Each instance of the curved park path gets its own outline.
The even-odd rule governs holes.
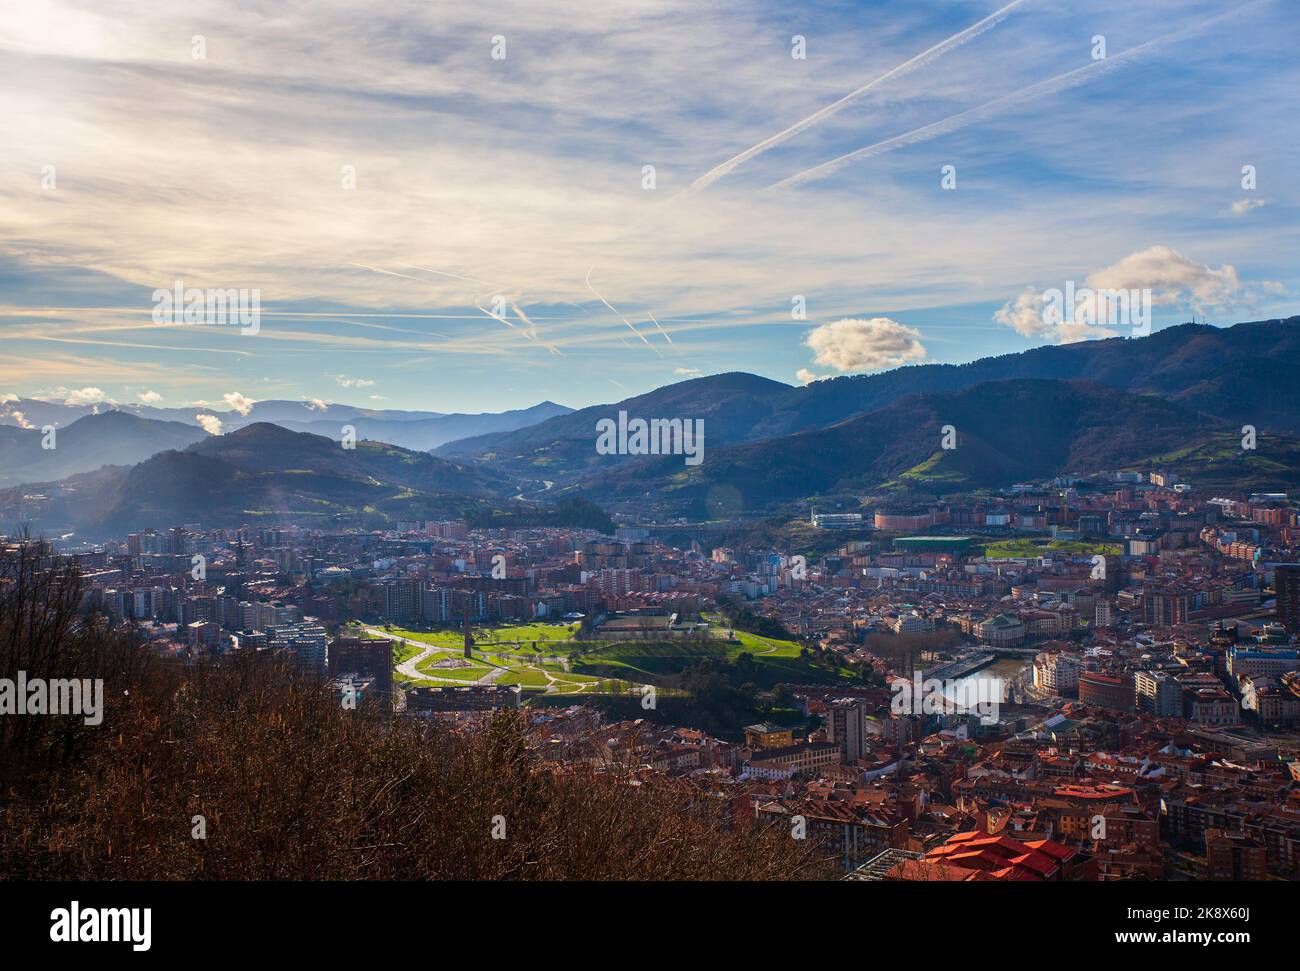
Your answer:
[[[490,684],[497,680],[506,670],[482,659],[482,663],[490,666],[490,670],[475,681],[442,677],[418,670],[418,665],[436,653],[443,653],[454,656],[460,656],[460,652],[455,648],[444,647],[390,633],[381,629],[368,627],[365,630],[369,633],[386,639],[406,643],[420,648],[419,653],[397,665],[396,670],[401,676],[417,681],[431,680],[454,685]]]
[[[508,672],[508,668],[499,665],[485,657],[474,658],[478,666],[487,666],[490,670],[474,681],[443,677],[419,670],[419,665],[437,653],[460,657],[462,653],[460,648],[441,646],[391,633],[380,628],[366,626],[362,628],[368,633],[378,637],[411,645],[419,649],[418,653],[395,666],[397,674],[414,681],[434,681],[447,684],[463,686],[474,684],[483,685],[492,684]],[[570,666],[567,657],[561,655],[545,656],[533,659],[525,655],[496,651],[497,655],[534,663],[535,669],[546,678],[545,693],[579,694],[598,685],[600,681],[586,682],[573,682],[556,679],[553,674],[539,665],[544,662],[560,663],[567,674]],[[501,647],[507,646],[512,642],[500,642]],[[498,646],[489,644],[483,647]]]

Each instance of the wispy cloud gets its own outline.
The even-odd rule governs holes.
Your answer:
[[[848,94],[781,131],[721,163],[694,181],[683,194],[688,194],[707,187],[754,157],[779,145],[805,130],[823,121],[864,97],[879,86],[891,80],[896,80],[927,65],[949,51],[964,44],[997,25],[1026,0],[1013,0],[990,15],[910,58],[852,91]]]
[[[164,0],[49,0],[0,17],[0,69],[26,82],[0,92],[7,137],[0,173],[0,386],[26,396],[43,387],[94,388],[126,401],[147,386],[171,401],[220,398],[233,387],[293,400],[362,391],[331,376],[378,381],[397,406],[433,406],[439,393],[460,405],[492,388],[491,406],[599,399],[611,379],[642,390],[668,373],[645,353],[785,376],[808,357],[803,337],[822,321],[890,319],[915,330],[931,357],[954,361],[1019,347],[1016,334],[988,319],[1012,295],[1161,243],[1214,267],[1233,265],[1243,281],[1277,280],[1286,292],[1257,288],[1260,313],[1281,313],[1300,279],[1280,254],[1294,252],[1297,199],[1286,131],[1300,103],[1300,70],[1290,53],[1285,4],[1258,1],[1246,16],[1216,20],[1211,43],[1167,44],[1169,32],[1241,9],[1230,0],[1175,0],[1155,6],[1107,0],[1060,4],[971,0],[917,0],[848,5],[814,0],[794,12],[773,0],[635,0],[573,13],[523,0],[397,0],[389,6],[214,0],[190,10],[182,26]],[[188,286],[260,289],[260,334],[154,324],[149,293],[183,278]],[[1096,32],[1111,40],[1110,61],[1074,70]],[[960,163],[960,189],[938,191],[938,165]],[[797,194],[754,191],[793,174],[808,175]],[[1260,171],[1259,206],[1238,180],[1247,163]],[[1141,85],[1106,82],[1138,57]],[[808,36],[807,61],[789,57],[793,32]],[[811,322],[791,318],[792,296],[806,297]],[[490,37],[508,36],[507,60],[490,57]],[[658,189],[641,189],[642,165],[656,165]],[[852,156],[839,179],[820,166]],[[193,35],[206,38],[206,59],[192,58]],[[527,376],[502,390],[502,372]]]
[[[785,178],[769,187],[775,189],[787,188],[827,177],[847,165],[950,133],[997,116],[1031,101],[1088,83],[1166,44],[1186,38],[1219,22],[1229,16],[1235,16],[1255,4],[1249,3],[1242,7],[1203,21],[1185,29],[1156,38],[1116,54],[1097,59],[1086,65],[1034,84],[974,108],[853,151]]]

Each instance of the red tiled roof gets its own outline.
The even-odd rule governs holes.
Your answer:
[[[944,844],[931,850],[924,859],[929,862],[981,870],[996,879],[1037,880],[1049,877],[1058,871],[1062,861],[1073,855],[1075,851],[1069,847],[1046,839],[1019,841],[1004,835],[987,835],[972,831],[955,834]]]
[[[1049,875],[1057,869],[1059,865],[1057,861],[1041,853],[1031,852],[1015,858],[1011,862],[1017,866],[1029,868],[1042,875]]]
[[[986,871],[966,868],[952,865],[946,862],[940,862],[923,859],[921,860],[907,860],[897,865],[889,872],[888,876],[899,879],[930,881],[945,881],[956,882],[981,881],[990,879]]]
[[[1062,860],[1074,855],[1074,851],[1071,847],[1046,839],[1026,841],[1025,845],[1033,849]]]

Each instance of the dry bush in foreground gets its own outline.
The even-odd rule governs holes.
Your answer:
[[[485,731],[463,736],[341,707],[336,697],[279,663],[250,655],[192,668],[159,661],[123,633],[78,624],[75,609],[52,611],[52,591],[30,580],[0,584],[0,675],[40,671],[55,677],[105,677],[106,716],[98,728],[69,717],[3,716],[5,746],[0,752],[0,877],[50,879],[778,879],[827,875],[803,844],[780,833],[727,827],[723,807],[664,788],[628,786],[612,775],[555,773],[528,751],[524,719],[518,712],[499,715]],[[194,816],[206,817],[207,839],[192,838]]]

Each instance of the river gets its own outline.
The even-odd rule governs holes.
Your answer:
[[[1003,681],[1002,701],[1006,700],[1006,687],[1020,674],[1032,664],[1032,659],[1025,657],[1003,657],[996,660],[991,664],[957,681],[962,687],[958,689],[960,698],[967,690],[965,682],[982,681],[989,682],[999,679]],[[990,694],[981,693],[974,696],[988,698]],[[989,687],[983,686],[983,692],[989,691]]]

